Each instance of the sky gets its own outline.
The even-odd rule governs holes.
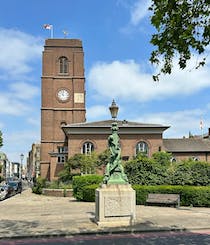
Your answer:
[[[119,108],[118,119],[146,123],[155,123],[171,127],[164,132],[163,138],[173,138],[188,137],[189,133],[197,135],[207,132],[210,125],[210,60],[208,55],[206,66],[200,69],[195,69],[199,58],[195,53],[185,70],[179,70],[176,58],[174,59],[173,73],[169,75],[162,75],[159,82],[153,82],[152,77],[158,67],[153,67],[149,61],[150,54],[154,48],[150,43],[151,36],[155,31],[150,22],[151,12],[148,11],[150,0],[64,0],[60,1],[44,0],[9,0],[1,2],[0,29],[0,129],[3,134],[4,145],[0,150],[6,153],[10,161],[20,162],[20,154],[24,154],[23,164],[25,163],[32,144],[40,141],[41,76],[42,72],[42,53],[45,40],[51,37],[50,31],[43,28],[44,23],[53,25],[53,38],[64,38],[63,30],[68,32],[67,38],[81,39],[83,44],[86,82],[86,98],[87,122],[110,119],[109,107],[114,98]],[[203,124],[203,129],[199,128],[201,120]]]

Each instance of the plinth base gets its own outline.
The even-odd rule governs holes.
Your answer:
[[[135,220],[135,216],[136,196],[135,192],[132,188],[131,185],[127,184],[123,185],[119,184],[115,184],[111,185],[102,185],[100,188],[96,189],[95,195],[96,199],[95,203],[96,213],[95,220],[98,225],[106,227],[123,226],[128,226],[133,224]]]

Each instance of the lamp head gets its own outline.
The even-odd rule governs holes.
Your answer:
[[[109,108],[112,118],[113,119],[115,120],[117,117],[118,112],[119,108],[116,104],[115,100],[113,100],[111,106]]]

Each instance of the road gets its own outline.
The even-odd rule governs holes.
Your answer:
[[[84,236],[79,235],[70,237],[45,238],[29,239],[18,239],[4,240],[0,240],[0,244],[3,245],[42,245],[40,244],[47,245],[45,244],[54,245],[62,245],[66,244],[71,245],[83,244],[88,245],[136,245],[140,244],[147,245],[203,245],[210,245],[210,230],[205,231],[189,232],[152,232],[132,234],[119,234],[97,235],[82,235]]]

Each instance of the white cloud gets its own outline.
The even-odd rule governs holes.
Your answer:
[[[30,72],[32,68],[29,64],[30,61],[37,58],[40,58],[42,49],[41,39],[22,32],[17,30],[11,29],[0,28],[0,46],[5,48],[1,49],[0,62],[0,69],[8,73],[13,76],[23,74]]]
[[[31,110],[31,106],[29,104],[25,103],[25,101],[30,100],[35,97],[39,95],[39,89],[36,87],[32,85],[28,84],[24,82],[16,82],[18,83],[13,83],[9,85],[9,90],[6,91],[8,92],[0,93],[0,114],[17,115],[15,116],[22,115]]]
[[[131,24],[135,26],[139,24],[143,18],[144,18],[149,15],[149,11],[148,9],[151,4],[151,0],[138,0],[131,8],[131,21],[130,19]]]
[[[16,98],[23,99],[25,100],[30,99],[40,94],[39,88],[30,84],[23,82],[19,82],[15,83],[12,83],[10,86],[10,88]]]
[[[4,114],[15,115],[21,115],[23,114],[31,108],[26,107],[28,106],[27,105],[13,97],[11,94],[2,93],[1,95],[0,93],[0,114]]]
[[[136,121],[148,123],[154,123],[161,124],[165,126],[170,126],[170,128],[165,131],[164,136],[165,137],[169,138],[173,138],[184,137],[182,136],[188,137],[189,133],[190,132],[195,135],[201,134],[200,125],[200,120],[202,119],[202,115],[203,115],[208,112],[209,113],[207,110],[208,108],[201,109],[197,108],[199,109],[188,110],[169,112],[152,113],[144,114],[143,116],[133,119]],[[204,130],[207,131],[207,130],[206,126],[210,124],[210,121],[206,120],[204,122]]]
[[[109,112],[108,111],[108,107],[103,106],[99,105],[95,105],[97,106],[94,106],[87,108],[87,115],[88,121],[96,120],[96,119],[104,116],[108,116]]]
[[[29,106],[26,103],[25,105],[23,100],[27,100],[31,99],[39,94],[39,88],[31,84],[24,82],[31,80],[31,75],[30,77],[28,73],[33,70],[34,62],[41,58],[42,48],[41,39],[14,29],[10,29],[0,28],[0,46],[5,48],[1,49],[0,62],[0,73],[1,83],[0,106],[0,114],[21,115],[30,110]]]
[[[27,122],[33,126],[40,127],[40,124],[41,122],[39,117],[41,116],[39,116],[35,118],[31,117],[30,116],[27,120]]]
[[[28,158],[28,152],[30,151],[32,143],[35,142],[39,142],[40,140],[40,134],[39,129],[37,130],[29,130],[17,131],[10,133],[5,133],[3,137],[4,137],[4,146],[2,147],[2,151],[6,152],[7,156],[10,161],[14,161],[19,162],[20,160],[20,154],[23,153],[25,157],[24,156],[24,161],[25,163],[27,156]],[[10,143],[6,143],[8,142],[12,142],[12,144]]]
[[[127,100],[135,100],[139,102],[164,99],[182,95],[190,95],[208,87],[210,87],[210,82],[209,78],[210,68],[208,65],[199,69],[178,70],[178,66],[174,65],[173,73],[170,75],[161,75],[159,83],[152,81],[152,74],[146,73],[141,65],[132,60],[123,62],[119,61],[114,61],[110,63],[100,62],[96,63],[91,69],[88,75],[89,84],[92,89],[94,89],[97,95],[107,98],[119,98]],[[192,58],[191,62],[188,63],[190,67],[196,64],[196,59]],[[151,68],[148,64],[149,70]]]

